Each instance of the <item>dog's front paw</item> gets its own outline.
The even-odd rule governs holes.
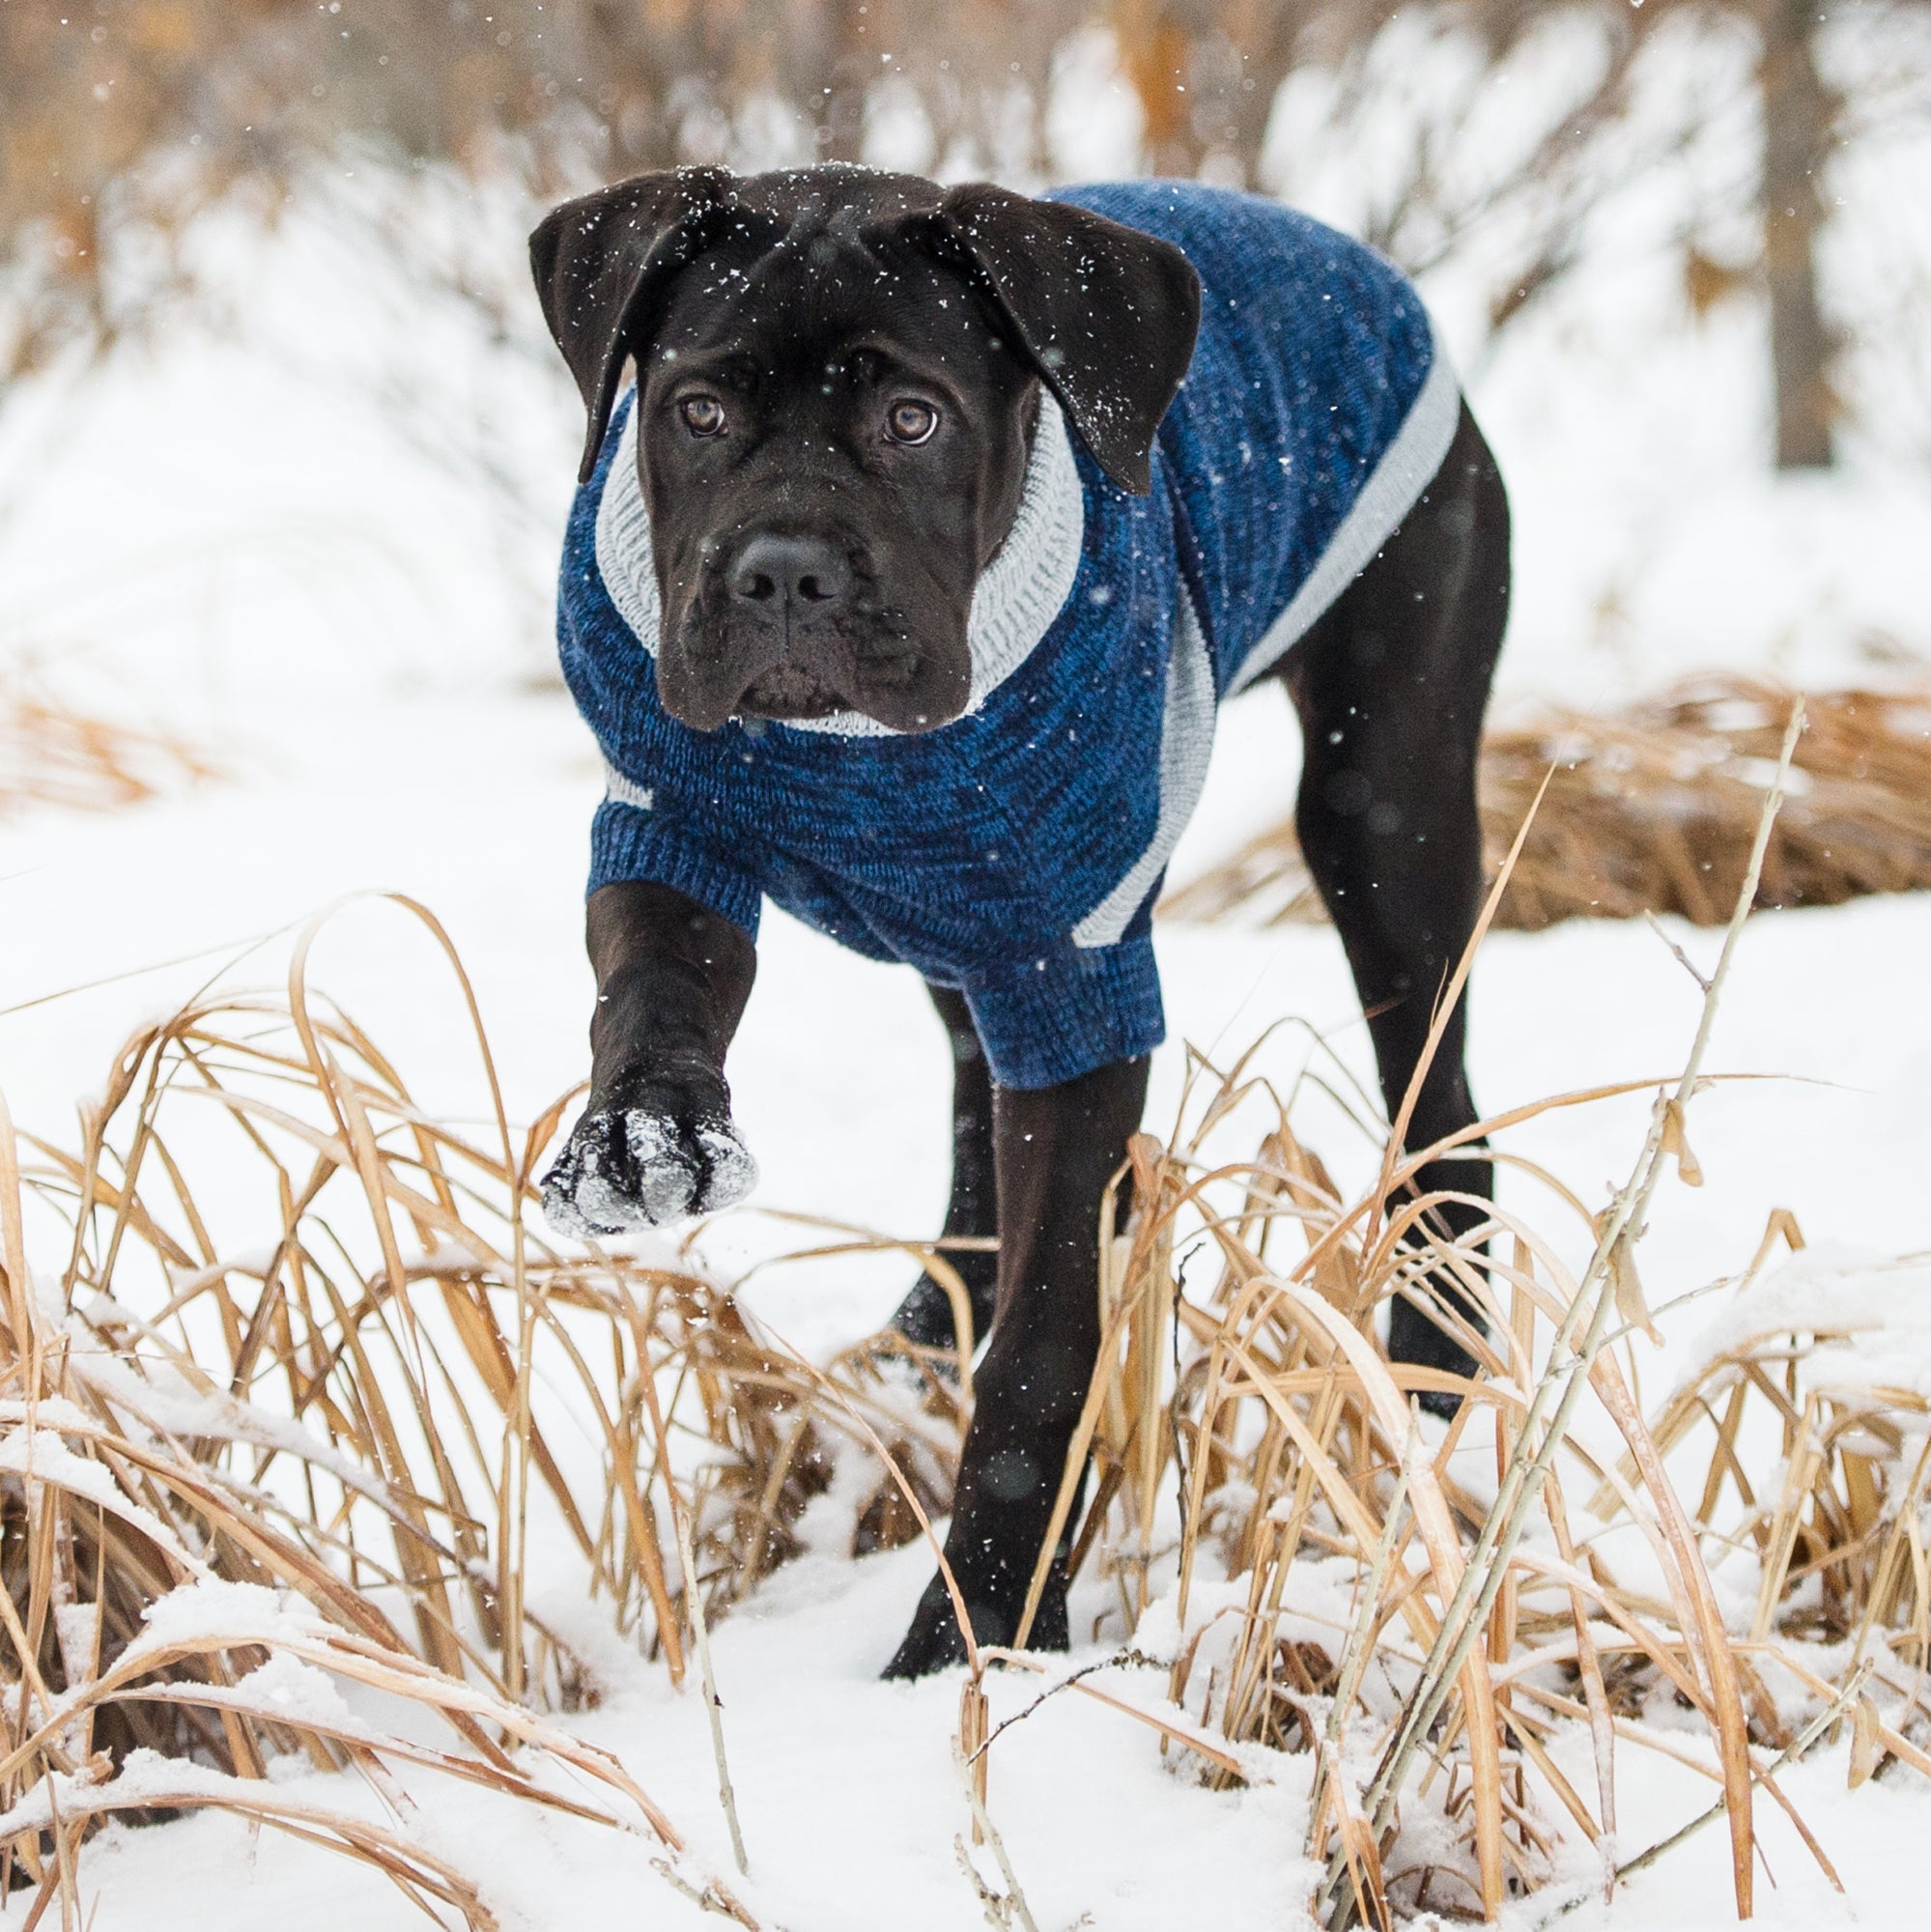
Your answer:
[[[586,1112],[542,1183],[545,1217],[556,1232],[582,1240],[611,1236],[725,1208],[745,1198],[757,1181],[757,1167],[727,1115],[684,1119],[645,1106]]]

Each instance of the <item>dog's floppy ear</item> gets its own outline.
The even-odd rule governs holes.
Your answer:
[[[734,180],[726,170],[705,167],[639,175],[563,204],[546,215],[529,237],[531,270],[546,322],[578,384],[588,415],[579,481],[587,481],[594,469],[632,344],[646,338],[667,284],[693,254],[706,218],[727,201]]]
[[[1179,248],[1073,205],[1030,199],[985,184],[951,188],[941,203],[940,217],[949,239],[965,252],[986,279],[1002,310],[1100,467],[1115,482],[1136,495],[1148,493],[1152,438],[1191,361],[1200,312],[1200,279]]]

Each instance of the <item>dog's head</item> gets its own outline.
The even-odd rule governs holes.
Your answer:
[[[685,724],[710,731],[734,715],[798,720],[852,709],[900,731],[927,730],[958,717],[970,698],[968,622],[976,581],[1012,524],[1043,380],[1100,467],[1121,487],[1145,493],[1153,436],[1190,359],[1200,305],[1198,278],[1177,248],[1086,212],[980,185],[943,189],[922,179],[833,166],[739,179],[715,167],[639,176],[554,210],[530,238],[533,271],[547,320],[589,412],[582,475],[591,474],[629,359],[638,366],[638,458],[664,612],[656,666],[663,705]]]

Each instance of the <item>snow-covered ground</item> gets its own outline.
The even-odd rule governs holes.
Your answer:
[[[399,444],[365,403],[293,378],[266,353],[193,345],[99,383],[71,418],[25,398],[0,453],[13,517],[0,525],[0,649],[39,655],[57,689],[186,733],[225,769],[221,781],[111,817],[47,813],[0,825],[0,1083],[20,1124],[61,1140],[128,1030],[224,969],[240,984],[276,981],[290,925],[344,893],[407,891],[443,918],[474,977],[514,1115],[526,1120],[585,1070],[589,980],[580,943],[582,864],[600,774],[588,736],[541,664],[514,588],[528,567],[457,471]],[[1741,314],[1673,335],[1660,374],[1607,321],[1585,339],[1554,303],[1475,388],[1516,492],[1522,591],[1502,691],[1590,703],[1711,662],[1758,664],[1814,680],[1897,674],[1931,662],[1921,602],[1931,501],[1922,474],[1875,454],[1845,477],[1775,484],[1761,474],[1754,327]],[[1761,917],[1746,930],[1711,1055],[1717,1070],[1775,1076],[1709,1092],[1690,1123],[1709,1184],[1663,1191],[1643,1254],[1650,1299],[1664,1309],[1747,1261],[1774,1207],[1794,1210],[1806,1235],[1894,1255],[1931,1246],[1930,896]],[[813,1553],[777,1575],[717,1634],[717,1662],[753,1874],[744,1893],[769,1926],[967,1928],[982,1918],[951,1850],[966,1818],[949,1759],[957,1685],[875,1683],[926,1572],[918,1548],[860,1563]],[[1040,1929],[1301,1924],[1306,1757],[1242,1793],[1209,1795],[1171,1773],[1150,1733],[1093,1704],[1058,1698],[999,1746],[991,1802]],[[917,1236],[935,1228],[947,1184],[946,1047],[913,977],[856,959],[771,912],[755,992],[731,1065],[741,1123],[764,1169],[760,1200]],[[1691,980],[1644,927],[1579,924],[1491,939],[1473,982],[1473,1079],[1486,1110],[1679,1066],[1698,1009]],[[212,1815],[149,1832],[114,1827],[87,1853],[97,1932],[407,1926],[412,1909],[367,1872]],[[1171,1041],[1157,1058],[1150,1122],[1171,1119],[1185,1040],[1226,1056],[1292,1015],[1366,1081],[1366,1039],[1334,935],[1166,926],[1158,933]],[[642,1847],[566,1820],[506,1816],[497,1800],[426,1784],[410,1830],[477,1877],[505,1926],[699,1920],[645,1869]],[[1907,1771],[1846,1794],[1844,1748],[1821,1751],[1781,1780],[1846,1879],[1833,1894],[1772,1806],[1763,1805],[1765,1922],[1804,1928],[1913,1922],[1931,1787]],[[544,1581],[534,1607],[585,1648],[607,1690],[582,1729],[617,1751],[719,1871],[729,1866],[701,1707],[615,1642],[562,1573]],[[473,1116],[481,1102],[440,966],[391,912],[355,906],[329,932],[311,970],[395,1052],[425,1106]],[[1231,710],[1180,877],[1288,806],[1299,756],[1285,703],[1269,690]],[[760,1276],[753,1303],[793,1344],[822,1353],[876,1325],[905,1285],[903,1264],[870,1258]],[[1597,1206],[1630,1170],[1647,1104],[1640,1098],[1541,1119],[1509,1140]],[[1727,1855],[1710,1832],[1575,1925],[1691,1929],[1728,1918]],[[1703,1779],[1651,1759],[1622,1797],[1624,1850],[1660,1838],[1709,1801]],[[1646,1397],[1665,1391],[1718,1309],[1707,1296],[1661,1317],[1667,1347],[1639,1352]],[[1366,1150],[1314,1105],[1302,1125],[1345,1182],[1365,1178]],[[719,1229],[707,1252],[725,1269],[783,1239],[751,1217]],[[1262,1058],[1286,1082],[1311,1051],[1306,1030],[1279,1029]],[[572,429],[560,412],[533,440],[553,446],[561,512]],[[1008,1679],[994,1685],[996,1718],[1032,1694]],[[1714,954],[1712,934],[1678,934],[1693,957]]]

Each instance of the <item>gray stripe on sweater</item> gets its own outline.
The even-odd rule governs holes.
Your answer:
[[[1230,696],[1246,688],[1266,671],[1303,636],[1373,559],[1441,469],[1459,421],[1462,392],[1437,338],[1428,375],[1395,439],[1362,487],[1307,580],[1246,658],[1227,689]]]
[[[1182,579],[1169,668],[1161,731],[1159,812],[1151,841],[1111,893],[1074,926],[1072,938],[1084,950],[1117,944],[1169,860],[1199,801],[1209,764],[1217,712],[1213,676],[1203,628],[1196,614],[1191,594]]]

